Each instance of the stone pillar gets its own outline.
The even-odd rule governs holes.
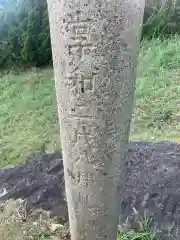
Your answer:
[[[119,210],[119,197],[122,191],[125,168],[125,157],[131,119],[136,74],[137,56],[139,48],[139,33],[144,11],[144,0],[48,0],[54,68],[56,87],[58,111],[60,122],[64,164],[65,180],[72,240],[115,240],[116,238]]]

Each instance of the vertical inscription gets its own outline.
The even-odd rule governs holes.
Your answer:
[[[84,145],[90,145],[93,139],[95,139],[97,136],[98,127],[96,122],[92,121],[84,120],[79,121],[76,119],[73,127],[70,128],[71,137],[71,141],[72,141],[74,147],[77,148],[77,146]]]
[[[85,23],[89,21],[90,22],[94,21],[92,20],[92,16],[90,17],[88,12],[87,11],[85,15],[84,12],[79,10],[79,7],[77,10],[72,13],[72,12],[67,13],[66,15],[66,19],[68,24],[76,24],[80,22],[80,23],[84,23],[85,21]],[[86,8],[91,1],[91,4],[94,0],[93,1],[91,0],[84,0],[83,3],[84,1],[84,6],[86,6]]]
[[[134,80],[134,53],[136,50],[137,34],[142,16],[143,0],[135,1],[128,1],[120,0],[114,1],[74,0],[60,1],[48,0],[53,8],[50,8],[51,25],[53,34],[53,39],[56,49],[53,49],[55,57],[57,56],[56,73],[56,82],[59,87],[58,91],[59,105],[59,117],[61,121],[62,137],[65,144],[63,144],[65,177],[72,239],[76,240],[93,239],[116,239],[116,228],[118,221],[118,203],[117,198],[119,191],[120,179],[123,175],[124,167],[124,158],[128,132],[127,127],[131,118],[132,102],[132,95],[130,92],[134,87],[132,84]],[[124,51],[130,47],[127,52]],[[122,43],[126,43],[125,47]]]
[[[71,36],[71,39],[78,40],[87,40],[88,42],[89,38],[89,32],[90,28],[87,24],[87,23],[76,22],[78,23],[70,25],[70,32],[73,34],[69,36]]]
[[[73,20],[69,20],[68,23],[67,28],[69,38],[69,42],[67,47],[68,49],[68,67],[69,73],[67,77],[67,82],[66,84],[69,88],[70,93],[71,91],[72,96],[70,97],[75,98],[88,92],[93,92],[95,91],[96,79],[96,74],[93,70],[91,64],[87,64],[86,68],[88,68],[88,72],[83,65],[90,55],[92,51],[93,47],[93,45],[91,41],[90,28],[91,30],[92,21],[88,19],[81,21],[79,17],[80,15],[80,11]]]
[[[74,161],[74,165],[81,165],[85,163],[93,165],[95,167],[94,165],[99,168],[103,168],[103,164],[107,163],[111,157],[109,154],[107,158],[107,153],[105,153],[108,147],[108,153],[115,152],[119,149],[116,146],[116,144],[118,137],[115,133],[116,125],[113,120],[107,119],[105,119],[101,127],[97,122],[97,121],[87,118],[88,119],[81,119],[81,121],[78,117],[76,120],[75,118],[73,125],[69,130],[69,134],[71,137],[71,146],[73,154]],[[106,133],[109,138],[109,139],[108,143],[105,138],[104,140],[104,144],[100,151],[98,150],[100,142],[100,137],[104,138],[103,137],[104,133],[103,133],[105,128],[106,129]]]
[[[84,76],[86,75],[82,73],[78,73],[75,71],[74,73],[69,75],[67,78],[67,84],[69,88],[69,91],[71,91],[73,97],[75,97],[86,92],[91,91],[89,92],[94,92],[95,90],[95,83],[96,79],[95,76],[89,76],[91,75]]]

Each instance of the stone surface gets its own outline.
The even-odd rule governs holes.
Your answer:
[[[144,10],[145,0],[97,0],[93,1],[85,0],[66,1],[48,0],[49,17],[54,68],[58,111],[60,121],[62,146],[64,155],[64,173],[66,184],[67,199],[69,210],[71,235],[73,240],[82,240],[105,239],[112,240],[116,239],[118,220],[119,204],[118,199],[124,177],[124,163],[132,112],[136,73],[137,60],[139,48],[139,36]]]
[[[157,227],[171,233],[177,240],[180,235],[179,228],[180,214],[180,144],[169,142],[163,142],[154,144],[149,142],[133,142],[129,144],[128,159],[129,162],[127,172],[123,197],[122,206],[123,215],[120,218],[122,223],[127,223],[127,218],[134,228],[135,226],[134,221],[138,216],[144,216],[146,210],[149,216],[155,217]],[[52,213],[59,216],[61,220],[67,220],[67,212],[64,188],[64,183],[62,159],[62,155],[57,153],[51,154],[42,153],[38,152],[28,157],[23,165],[12,168],[0,169],[0,189],[1,195],[0,200],[5,200],[11,198],[18,198],[27,199],[27,205],[28,209],[37,208],[42,208],[46,210],[51,210]],[[166,239],[171,239],[170,236]]]

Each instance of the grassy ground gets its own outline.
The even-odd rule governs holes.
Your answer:
[[[141,49],[139,60],[136,94],[136,104],[134,117],[132,127],[132,131],[131,135],[132,139],[141,140],[149,140],[153,141],[164,140],[171,140],[180,141],[180,121],[179,123],[180,115],[180,43],[179,38],[176,37],[167,41],[154,40],[144,43]]]
[[[43,148],[53,151],[60,148],[58,119],[57,118],[56,104],[54,82],[52,69],[46,69],[42,70],[32,69],[26,72],[5,74],[0,77],[0,167],[7,165],[13,165],[21,163],[28,152]],[[180,141],[180,38],[173,38],[165,41],[155,40],[144,42],[141,48],[139,59],[137,84],[136,93],[136,104],[131,131],[131,139],[156,141],[161,140],[171,140]],[[41,217],[37,220],[33,220],[35,215],[29,215],[25,221],[19,222],[14,221],[14,214],[6,215],[4,210],[0,216],[0,240],[6,239],[11,240],[15,239],[19,240],[24,239],[40,240],[44,239],[48,240],[52,239],[56,240],[59,233],[56,232],[60,226],[54,231],[50,225],[56,226],[49,218],[46,223],[46,217]],[[155,240],[154,236],[149,231],[135,232],[130,231],[129,233],[119,234],[118,240]],[[10,202],[10,209],[17,209],[17,206],[12,207]],[[9,210],[9,202],[7,208]]]
[[[59,224],[57,220],[49,217],[49,213],[41,210],[35,211],[28,214],[26,210],[26,205],[24,201],[19,200],[15,201],[14,200],[10,200],[4,203],[0,203],[0,240],[70,240],[70,235],[68,229],[68,225],[64,225]],[[139,232],[131,231],[124,233],[118,233],[117,240],[156,240],[156,233],[152,231],[149,227],[149,222],[143,221],[141,225],[143,229]]]
[[[44,147],[44,144],[50,148],[56,148],[57,142],[59,146],[59,128],[57,122],[57,116],[53,73],[51,69],[47,69],[40,71],[33,69],[28,72],[13,75],[12,73],[1,77],[0,81],[0,127],[0,167],[9,164],[15,164],[20,163],[28,152]]]
[[[27,72],[6,74],[0,78],[0,143],[0,166],[11,164],[16,164],[21,163],[28,152],[45,147],[50,151],[56,149],[60,148],[59,134],[59,129],[57,117],[54,83],[52,69],[36,70],[38,69],[32,69]],[[180,38],[174,38],[166,41],[154,40],[143,43],[141,50],[139,60],[137,85],[136,94],[136,103],[135,112],[132,125],[131,138],[138,140],[149,140],[153,141],[164,140],[173,140],[180,141],[180,124],[179,120],[180,114]]]
[[[25,202],[19,200],[17,201],[11,200],[0,204],[0,240],[60,240],[62,239],[69,240],[68,236],[69,234],[67,226],[63,226],[59,224],[57,220],[49,217],[49,213],[41,210],[35,211],[28,214],[27,215]]]

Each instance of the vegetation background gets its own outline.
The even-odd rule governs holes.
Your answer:
[[[59,129],[57,114],[53,72],[47,4],[45,0],[0,0],[0,167],[19,164],[23,163],[25,157],[29,152],[39,150],[55,151],[60,150]],[[135,97],[136,103],[131,129],[131,139],[156,141],[163,140],[171,140],[180,141],[180,26],[180,1],[172,0],[162,0],[163,6],[160,0],[147,0],[146,11],[144,17],[144,22],[142,30],[141,47],[139,58],[137,84]],[[17,226],[12,224],[12,218],[7,216],[4,211],[0,216],[0,240],[7,239],[30,239],[31,234],[36,239],[52,239],[47,229],[43,230],[39,227],[37,233],[32,225],[32,219],[28,220],[24,223]],[[151,232],[148,221],[149,220],[145,220],[146,226],[137,232],[132,231],[118,235],[120,240],[152,240],[156,239],[155,234]],[[22,227],[26,229],[22,232],[29,233],[26,237],[18,230]],[[51,224],[51,220],[47,219],[48,224]],[[18,207],[13,207],[14,211]]]
[[[47,4],[46,0],[1,0],[0,3],[0,69],[19,66],[24,67],[31,67],[29,66],[39,67],[46,66],[52,63],[51,49],[48,14]],[[142,37],[151,37],[160,36],[166,37],[171,34],[180,34],[180,1],[174,0],[147,0],[147,4],[144,19],[144,24]],[[165,2],[166,1],[168,2],[157,8],[161,2]]]

